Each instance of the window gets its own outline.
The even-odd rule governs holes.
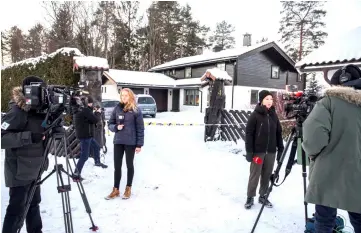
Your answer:
[[[258,92],[260,91],[256,90],[251,90],[251,95],[250,104],[253,105],[257,104],[258,102]]]
[[[188,105],[199,106],[199,91],[197,90],[184,90],[184,105]]]
[[[175,69],[174,68],[171,72],[171,75],[175,75],[176,73]]]
[[[146,97],[140,97],[137,99],[137,103],[140,104],[153,104],[156,102],[152,99],[154,98]]]
[[[185,67],[185,78],[191,78],[192,74],[191,69],[191,67],[187,67],[186,69]]]
[[[280,73],[279,73],[280,71],[278,66],[271,66],[271,79],[279,79],[280,77]]]
[[[218,69],[225,71],[226,70],[226,66],[225,63],[218,63],[217,66]]]

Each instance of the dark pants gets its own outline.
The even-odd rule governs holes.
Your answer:
[[[264,196],[266,194],[268,186],[270,181],[270,177],[272,173],[275,161],[275,154],[261,154],[256,156],[260,157],[263,160],[262,164],[256,164],[256,163],[252,161],[250,167],[250,174],[249,178],[247,196],[250,197],[255,197],[259,181],[261,178],[259,192],[260,196]]]
[[[337,209],[320,205],[316,205],[315,207],[316,211],[315,216],[315,232],[318,233],[332,233],[333,229],[336,224]],[[356,213],[348,212],[351,224],[353,226],[354,230],[355,233],[361,233],[361,213]]]
[[[134,175],[134,162],[133,164],[135,154],[135,150],[136,146],[132,146],[119,144],[114,144],[114,187],[118,189],[119,189],[120,182],[122,174],[122,166],[123,156],[125,152],[126,157],[127,173],[127,186],[132,186],[132,183]]]
[[[25,207],[31,185],[30,184],[26,186],[13,187],[9,189],[9,196],[10,194],[9,204],[6,210],[5,218],[4,219],[2,233],[17,233],[17,228],[21,225],[20,221]],[[39,205],[41,201],[40,186],[36,188],[36,189],[32,200],[25,220],[27,232],[30,233],[42,233],[42,222],[40,214],[40,210]]]
[[[100,147],[98,143],[93,139],[95,138],[89,138],[87,139],[79,139],[81,148],[80,155],[80,157],[76,166],[76,171],[79,175],[80,174],[82,170],[84,165],[88,158],[90,153],[91,148],[92,149],[94,153],[93,155],[94,157],[95,163],[99,163],[100,161]]]

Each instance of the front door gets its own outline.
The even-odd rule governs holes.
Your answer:
[[[172,111],[175,112],[179,112],[180,110],[180,90],[178,89],[173,89],[172,94]]]

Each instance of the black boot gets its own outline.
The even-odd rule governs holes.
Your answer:
[[[272,208],[273,206],[271,202],[267,199],[266,200],[266,196],[260,196],[259,199],[259,203],[261,204],[265,203],[265,207]]]
[[[100,162],[96,162],[95,165],[96,166],[104,168],[107,168],[108,166]]]
[[[250,209],[254,204],[254,198],[252,197],[248,197],[246,202],[244,206],[246,209]]]

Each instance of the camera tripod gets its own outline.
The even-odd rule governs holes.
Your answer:
[[[284,182],[286,178],[290,173],[293,165],[296,163],[295,158],[297,150],[299,144],[303,145],[302,144],[303,139],[302,138],[303,134],[302,133],[302,125],[305,119],[305,118],[300,116],[296,116],[296,124],[293,128],[287,139],[286,145],[278,162],[277,167],[272,175],[271,174],[269,187],[268,187],[265,199],[267,200],[274,186],[278,187]],[[303,181],[304,195],[305,196],[307,188],[306,183],[307,174],[306,167],[306,155],[301,145],[301,150],[302,150],[301,154],[302,170]],[[286,168],[284,180],[280,184],[276,184],[279,179],[279,173],[286,155],[289,149],[291,142],[292,142],[291,152],[290,150],[289,159]],[[265,206],[266,202],[264,202],[260,210],[256,220],[253,226],[251,233],[254,233],[255,230],[262,213]],[[307,202],[304,201],[305,213],[305,220],[306,224],[309,219],[308,217]]]
[[[69,160],[69,156],[65,129],[59,124],[62,119],[61,115],[46,131],[47,135],[46,144],[46,148],[44,152],[44,158],[43,163],[40,170],[37,178],[31,185],[26,203],[25,208],[18,226],[17,233],[20,233],[22,227],[30,206],[32,200],[37,187],[47,180],[51,175],[56,174],[57,180],[57,191],[61,194],[65,229],[65,233],[74,233],[69,194],[69,191],[71,191],[70,179],[73,173]],[[96,232],[99,228],[95,225],[91,215],[91,209],[82,184],[80,180],[79,182],[76,182],[86,210],[88,214],[91,222],[91,226],[89,229]],[[47,162],[47,156],[53,147],[54,149],[54,154],[55,162],[54,169],[43,179],[41,179],[42,173],[46,170]],[[59,153],[57,147],[62,144],[63,143],[64,154],[66,159],[66,171],[64,168],[63,164],[58,164],[57,157],[62,153]],[[66,174],[68,178],[67,184],[65,184],[62,173]],[[73,159],[74,163],[75,164],[74,157]]]

